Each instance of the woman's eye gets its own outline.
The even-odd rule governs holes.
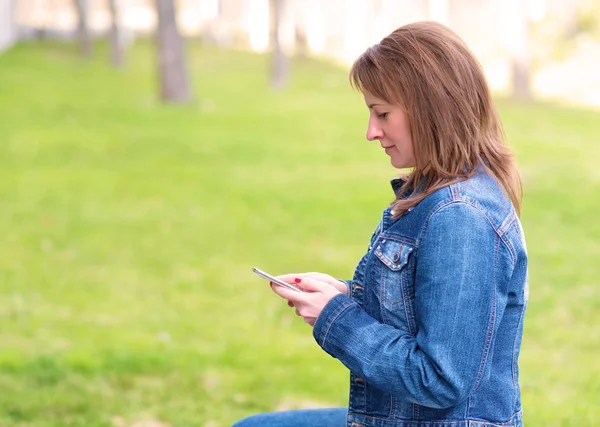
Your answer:
[[[382,113],[377,115],[378,118],[381,119],[385,119],[388,114],[387,111],[386,113]]]

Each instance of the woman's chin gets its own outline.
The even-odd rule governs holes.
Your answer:
[[[415,167],[414,162],[415,164],[414,160],[410,159],[402,159],[395,157],[390,156],[390,162],[393,167],[397,169],[411,169]]]
[[[391,164],[394,168],[399,169],[404,169],[410,167],[404,162],[398,160],[390,159]]]

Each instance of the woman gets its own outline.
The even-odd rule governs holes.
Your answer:
[[[271,284],[273,291],[286,300],[312,327],[317,344],[350,369],[350,395],[348,408],[289,411],[258,415],[238,422],[235,427],[358,426],[415,427],[523,426],[517,365],[528,293],[526,247],[518,215],[521,203],[521,187],[517,169],[505,144],[502,128],[481,67],[461,39],[449,29],[435,22],[418,22],[399,28],[356,60],[350,72],[351,83],[362,92],[369,111],[367,140],[378,141],[397,169],[411,168],[409,175],[391,182],[396,197],[387,209],[371,238],[367,252],[359,262],[352,280],[341,282],[326,274],[313,273],[281,275],[283,281],[297,284],[307,292],[302,294]]]

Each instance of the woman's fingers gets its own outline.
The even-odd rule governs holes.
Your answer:
[[[282,298],[286,299],[294,303],[299,300],[301,300],[306,294],[302,292],[298,292],[276,284],[271,282],[270,286],[273,291]]]
[[[340,291],[346,294],[348,293],[347,284],[329,275],[324,273],[314,272],[306,272],[304,273],[293,273],[282,275],[276,277],[287,283],[293,284],[297,278],[300,279],[311,278],[328,284],[334,287]]]
[[[298,278],[302,279],[312,273],[289,273],[291,274],[286,274],[278,276],[276,276],[276,278],[285,282],[291,284],[295,283],[295,279]]]
[[[306,277],[301,279],[301,281],[296,285],[300,288],[305,291],[312,292],[322,292],[327,290],[332,287],[331,285],[326,282],[310,277]]]

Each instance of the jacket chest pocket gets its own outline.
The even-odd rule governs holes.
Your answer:
[[[413,308],[414,298],[413,264],[410,259],[415,247],[400,241],[385,238],[375,244],[374,254],[377,259],[373,269],[374,275],[373,279],[381,306],[381,314],[384,321],[398,327],[403,327],[416,334]]]

